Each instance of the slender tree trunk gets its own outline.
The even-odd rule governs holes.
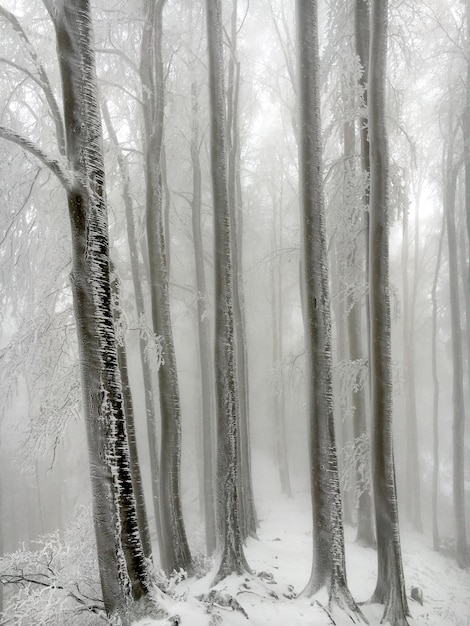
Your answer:
[[[453,369],[453,498],[455,529],[455,547],[457,563],[462,567],[467,567],[470,563],[467,543],[465,509],[464,470],[464,431],[465,419],[463,373],[462,338],[459,299],[457,245],[457,240],[455,222],[455,205],[456,185],[458,169],[452,162],[452,155],[450,147],[447,156],[444,197],[447,232],[449,261],[449,279]]]
[[[164,232],[161,160],[164,108],[164,91],[162,49],[162,13],[164,1],[152,2],[146,0],[146,16],[141,51],[141,72],[145,135],[145,149],[146,218],[153,328],[155,334],[161,338],[163,361],[158,371],[161,424],[161,471],[160,478],[162,545],[161,563],[166,572],[190,569],[192,560],[184,526],[180,491],[181,424],[181,407],[169,301],[169,286]]]
[[[89,0],[74,0],[65,4],[45,3],[55,26],[62,81],[68,160],[74,174],[74,185],[67,193],[72,235],[72,289],[80,357],[84,413],[87,430],[90,462],[94,520],[103,598],[107,613],[126,613],[130,601],[147,596],[151,585],[139,531],[135,497],[133,492],[129,450],[112,312],[109,267],[109,248],[100,116],[98,103]]]
[[[279,381],[276,377],[276,387],[274,391],[274,417],[276,433],[276,448],[281,487],[282,493],[292,498],[292,493],[287,448],[285,424],[285,402],[284,385],[282,381],[283,341],[282,273],[281,268],[281,255],[277,259],[273,259],[271,268],[272,320],[273,366],[273,371],[279,373]],[[275,203],[273,201],[273,250],[282,250],[282,214],[281,203],[277,212]],[[279,243],[276,229],[276,221],[279,221]]]
[[[242,204],[240,174],[239,108],[240,65],[237,59],[237,0],[234,0],[231,20],[230,55],[228,67],[227,112],[227,147],[228,189],[230,206],[233,286],[233,303],[236,345],[240,422],[239,470],[240,512],[241,530],[243,538],[250,536],[256,537],[258,522],[254,504],[251,468],[251,455],[249,429],[249,382],[243,283],[242,256],[243,235],[242,228]]]
[[[240,507],[238,483],[238,469],[240,436],[236,362],[235,355],[235,334],[233,314],[233,286],[230,207],[229,203],[227,170],[225,102],[222,37],[222,8],[220,0],[206,0],[206,9],[209,64],[209,82],[211,117],[211,158],[214,213],[215,317],[215,375],[217,406],[217,469],[218,545],[222,554],[216,581],[234,572],[240,574],[249,570],[244,554],[240,522]]]
[[[408,610],[400,544],[396,485],[393,448],[392,419],[392,372],[389,279],[389,265],[388,166],[388,150],[385,121],[386,62],[388,29],[388,0],[372,0],[372,24],[370,48],[368,105],[369,117],[370,165],[370,235],[369,255],[370,353],[372,431],[371,443],[373,480],[378,554],[378,569],[377,584],[371,601],[385,604],[383,621],[388,621],[394,626],[407,625]]]
[[[323,189],[322,149],[321,144],[320,99],[317,0],[297,0],[296,11],[298,54],[299,158],[300,189],[302,228],[302,244],[306,354],[307,370],[307,407],[310,424],[310,461],[313,526],[313,561],[310,579],[304,594],[313,595],[326,584],[331,601],[356,614],[361,614],[348,589],[346,579],[342,506],[339,484],[334,427],[332,388],[331,321],[328,281]]]
[[[413,303],[409,293],[409,223],[408,208],[405,208],[403,215],[402,271],[403,297],[403,335],[405,382],[405,400],[407,429],[406,444],[406,474],[408,478],[406,493],[407,510],[409,518],[415,530],[422,532],[421,509],[420,496],[421,492],[420,485],[421,478],[420,471],[417,424],[416,405],[415,357],[414,342],[414,312]]]
[[[206,547],[208,554],[212,554],[216,548],[215,483],[215,432],[213,396],[215,391],[213,378],[210,345],[210,324],[209,305],[204,264],[204,254],[201,221],[202,189],[201,182],[201,170],[199,154],[200,146],[198,115],[198,85],[193,81],[192,88],[192,115],[191,158],[193,177],[192,216],[192,225],[195,261],[197,300],[197,318],[198,340],[201,380],[201,399],[203,442],[203,486]]]
[[[144,299],[138,249],[129,171],[126,161],[119,147],[117,136],[113,127],[106,102],[102,101],[103,118],[109,135],[117,151],[117,160],[122,179],[123,189],[123,197],[125,209],[127,238],[129,250],[131,272],[139,331],[139,348],[142,371],[147,433],[150,463],[153,510],[160,555],[163,551],[162,542],[162,533],[160,517],[160,489],[159,484],[160,476],[157,419],[151,369],[149,361],[152,348],[148,339]]]
[[[433,389],[433,461],[432,484],[432,514],[433,546],[434,550],[439,551],[440,546],[438,516],[439,478],[439,402],[439,387],[437,351],[437,319],[438,315],[437,288],[441,263],[444,234],[445,232],[445,215],[443,215],[440,237],[439,238],[438,251],[431,295],[432,301],[432,367]]]

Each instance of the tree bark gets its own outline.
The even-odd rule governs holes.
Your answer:
[[[146,0],[146,14],[141,51],[141,72],[145,138],[144,142],[146,198],[146,219],[153,331],[161,340],[164,361],[159,368],[158,374],[161,422],[161,470],[160,479],[162,543],[161,565],[166,572],[190,569],[192,560],[184,526],[180,490],[181,424],[181,414],[180,397],[169,301],[169,287],[164,230],[161,150],[163,137],[164,96],[162,49],[162,13],[164,0],[153,2]]]
[[[361,614],[348,589],[346,579],[341,495],[339,485],[334,425],[332,386],[331,319],[328,281],[324,208],[320,110],[320,98],[317,0],[297,0],[296,11],[298,54],[299,158],[300,192],[305,326],[307,377],[307,408],[310,425],[310,461],[313,526],[313,561],[310,579],[304,593],[311,596],[324,586],[328,588],[330,603],[334,602],[357,615]]]
[[[370,361],[372,429],[371,448],[378,556],[378,569],[377,584],[371,601],[385,604],[383,621],[388,621],[394,626],[407,625],[408,610],[401,553],[393,447],[392,420],[392,373],[389,274],[389,238],[388,187],[389,183],[388,150],[385,120],[386,63],[388,26],[388,0],[372,0],[368,103],[369,121],[370,168],[369,296],[370,316]]]
[[[225,95],[224,87],[222,33],[222,8],[220,0],[206,0],[206,9],[209,67],[209,82],[211,117],[211,161],[214,216],[215,312],[215,373],[217,412],[217,483],[218,543],[221,554],[221,560],[216,579],[219,580],[232,573],[241,574],[249,570],[244,554],[240,520],[240,495],[238,485],[239,450],[240,440],[239,415],[233,310],[233,280],[232,267],[231,226],[227,170]]]
[[[79,347],[84,411],[88,437],[95,531],[104,604],[108,614],[126,612],[131,599],[137,600],[148,595],[151,585],[139,531],[135,497],[133,492],[129,450],[112,312],[109,267],[109,251],[101,125],[98,103],[89,0],[75,0],[63,5],[47,5],[55,26],[63,92],[67,155],[74,177],[74,184],[67,194],[72,235],[72,289]]]

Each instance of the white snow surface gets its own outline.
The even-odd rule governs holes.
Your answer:
[[[311,507],[308,493],[298,493],[290,499],[275,493],[268,487],[257,494],[257,508],[260,521],[258,540],[248,539],[245,553],[253,574],[242,577],[232,576],[218,584],[216,588],[235,597],[248,615],[248,620],[241,612],[222,607],[215,607],[211,615],[195,597],[209,592],[216,568],[203,578],[183,580],[176,588],[182,599],[168,602],[167,607],[172,615],[177,614],[181,617],[181,626],[210,626],[218,624],[229,626],[263,625],[276,626],[326,626],[330,625],[349,626],[353,623],[347,614],[337,609],[328,615],[326,592],[321,591],[313,600],[301,596],[288,599],[292,585],[296,595],[301,593],[309,578],[312,554],[311,537]],[[409,626],[470,626],[470,570],[460,570],[454,560],[433,551],[431,539],[425,535],[402,531],[402,545],[407,593],[411,615]],[[347,527],[345,532],[347,571],[349,587],[357,602],[365,604],[360,606],[371,626],[380,625],[383,613],[383,606],[366,604],[375,586],[376,566],[376,554],[374,550],[362,547],[354,543],[355,529]],[[423,595],[423,606],[410,598],[411,586],[421,588]],[[136,621],[133,626],[162,626],[163,622],[150,619]],[[272,583],[258,576],[262,571],[273,575]]]

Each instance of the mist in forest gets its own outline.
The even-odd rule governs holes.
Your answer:
[[[132,623],[140,617],[168,620],[182,584],[203,579],[187,593],[207,611],[206,621],[178,605],[182,624],[251,623],[307,624],[309,619],[365,619],[359,602],[371,601],[381,610],[363,608],[371,624],[462,624],[470,612],[469,573],[470,467],[470,259],[470,3],[446,0],[406,3],[390,0],[257,1],[89,0],[5,0],[0,3],[0,405],[0,624],[65,624]],[[431,602],[444,562],[462,590],[446,615]],[[290,605],[269,614],[267,581],[274,583],[282,605],[302,592],[311,601],[300,617]],[[249,578],[265,584],[251,610],[243,603]],[[284,571],[262,551],[286,546]],[[428,589],[419,572],[437,573]],[[298,548],[304,560],[285,565]]]

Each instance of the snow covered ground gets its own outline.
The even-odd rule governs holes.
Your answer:
[[[257,497],[257,506],[260,519],[259,540],[249,540],[246,550],[247,561],[256,575],[243,577],[230,577],[216,586],[219,590],[236,598],[245,611],[248,619],[242,612],[216,606],[207,614],[195,598],[209,591],[214,572],[199,580],[185,580],[177,586],[177,593],[184,595],[184,600],[170,607],[171,613],[180,615],[182,626],[201,626],[221,624],[229,626],[255,625],[260,626],[325,626],[333,624],[344,626],[352,624],[349,616],[337,611],[332,616],[317,602],[296,596],[306,584],[310,573],[312,547],[309,497],[307,493],[297,495],[291,499],[276,495],[268,490]],[[470,570],[459,570],[454,560],[433,552],[429,538],[415,533],[402,534],[402,545],[407,589],[411,613],[410,626],[470,626]],[[357,602],[366,602],[371,595],[375,586],[376,553],[372,550],[354,544],[354,529],[346,528],[346,555],[349,586]],[[365,605],[361,608],[372,626],[380,624],[383,608],[378,605]],[[412,585],[421,588],[423,593],[423,606],[409,598]],[[138,621],[139,626],[158,624],[150,620]],[[326,607],[326,597],[318,597],[318,601]]]

